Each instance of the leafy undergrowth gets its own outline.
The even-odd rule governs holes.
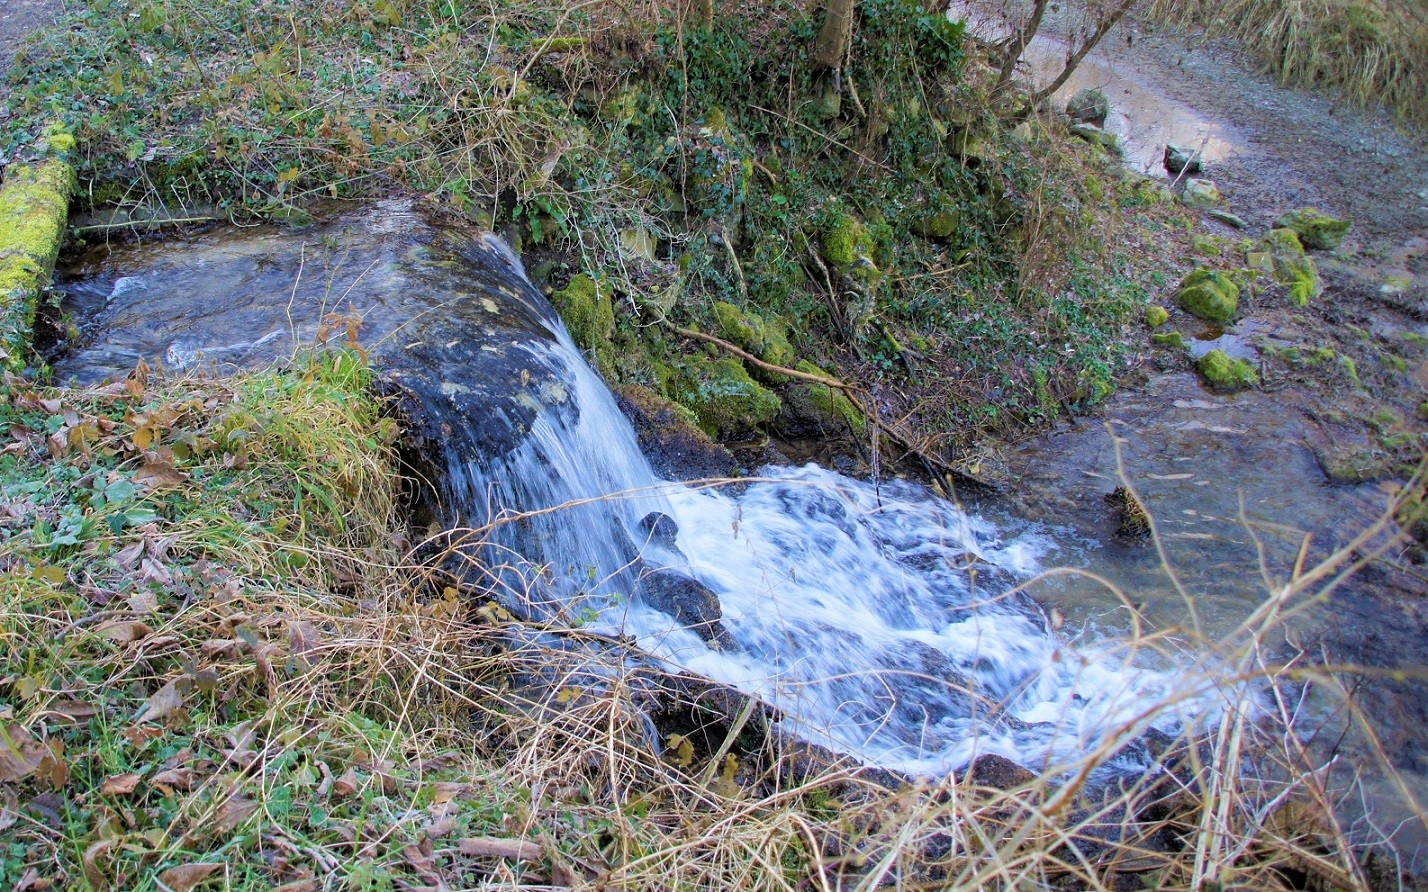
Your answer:
[[[928,453],[950,457],[980,433],[1010,433],[1098,403],[1135,364],[1144,345],[1133,329],[1142,307],[1168,281],[1164,268],[1187,224],[1167,194],[1123,178],[1118,163],[1051,120],[1015,129],[1014,105],[990,95],[995,72],[978,47],[916,0],[861,1],[845,77],[831,79],[808,60],[821,4],[778,0],[722,7],[707,28],[684,18],[682,3],[386,0],[371,3],[222,0],[88,0],[20,60],[12,116],[0,124],[0,152],[15,158],[50,117],[62,117],[77,132],[82,204],[194,218],[259,215],[303,219],[313,201],[417,194],[559,261],[531,269],[554,289],[584,270],[612,298],[615,320],[576,334],[612,384],[643,384],[679,400],[678,375],[695,376],[703,346],[674,335],[665,322],[717,332],[713,309],[720,300],[764,316],[792,342],[787,362],[807,361],[879,392],[883,421]]]
[[[1309,879],[1330,888],[1363,888],[1364,878],[1327,809],[1321,781],[1292,736],[1260,735],[1249,700],[1232,698],[1201,745],[1161,740],[1163,770],[1126,778],[1111,790],[1086,785],[1088,772],[1114,758],[1116,744],[1039,777],[1019,769],[884,787],[834,759],[814,759],[776,734],[748,742],[749,709],[672,737],[651,737],[645,681],[621,671],[616,642],[583,651],[569,642],[595,638],[573,630],[522,631],[504,611],[411,562],[398,519],[393,426],[364,392],[366,373],[357,354],[335,351],[277,370],[218,380],[147,381],[142,368],[126,381],[92,390],[45,389],[11,376],[0,390],[0,418],[11,432],[0,462],[4,501],[0,521],[0,884],[13,889],[448,889],[465,888],[794,889],[1123,887],[1288,889]],[[1334,565],[1305,572],[1257,612],[1241,661],[1245,677],[1275,677],[1258,654],[1279,610],[1334,573]],[[1123,732],[1129,741],[1173,704],[1160,703]]]

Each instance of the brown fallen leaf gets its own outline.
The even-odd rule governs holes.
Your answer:
[[[207,879],[211,875],[224,867],[222,863],[196,863],[183,865],[167,869],[159,875],[159,879],[162,884],[173,892],[188,892]]]
[[[133,482],[138,485],[143,485],[155,490],[178,485],[188,478],[188,474],[177,469],[174,464],[175,458],[172,450],[166,446],[144,453],[145,464],[133,475]]]
[[[138,721],[153,722],[161,721],[165,717],[182,706],[183,697],[178,684],[184,679],[180,678],[170,681],[153,694],[140,709],[134,719]]]
[[[136,566],[145,549],[145,544],[142,540],[130,544],[116,553],[114,557],[115,562],[122,568],[131,569]]]
[[[507,858],[523,861],[536,861],[541,859],[540,845],[524,840],[489,837],[475,837],[459,839],[456,846],[462,854],[478,857],[492,857]]]
[[[319,634],[316,628],[312,623],[304,621],[289,621],[287,625],[291,653],[299,656],[304,655],[316,649],[320,642]]]
[[[332,795],[337,798],[345,798],[351,796],[358,790],[360,783],[356,775],[354,767],[350,767],[332,783]]]
[[[316,881],[312,879],[304,879],[282,885],[274,888],[271,892],[318,892],[319,887]]]
[[[95,631],[116,644],[126,645],[145,638],[152,634],[153,629],[143,622],[134,620],[107,622]],[[157,605],[155,601],[155,610]]]
[[[115,838],[97,840],[85,849],[82,858],[82,862],[84,873],[91,887],[96,890],[106,890],[111,886],[104,870],[99,866],[99,859],[115,844]]]
[[[126,796],[134,792],[140,782],[140,774],[132,772],[107,777],[102,783],[100,793],[108,795]]]
[[[0,831],[6,830],[18,820],[19,809],[18,796],[14,789],[9,786],[0,787]]]
[[[260,808],[257,803],[240,794],[227,800],[216,812],[213,819],[213,827],[215,832],[220,835],[227,835],[239,827]]]
[[[49,753],[49,749],[40,742],[34,740],[29,731],[23,726],[18,724],[0,725],[0,783],[11,783],[22,779],[35,772],[41,762]]]
[[[139,571],[139,578],[141,582],[154,582],[164,586],[172,585],[173,578],[168,569],[160,562],[147,557],[140,560]]]
[[[188,791],[192,786],[193,769],[187,768],[174,768],[158,772],[149,779],[149,785],[155,788],[166,795],[176,791]]]
[[[56,721],[78,724],[88,720],[98,713],[97,708],[85,702],[71,699],[58,701],[50,705],[45,711],[44,715]]]

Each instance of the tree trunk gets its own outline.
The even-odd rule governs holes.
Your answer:
[[[693,5],[694,18],[699,27],[706,29],[712,28],[714,20],[714,4],[713,0],[694,0]]]
[[[1000,93],[1008,86],[1015,72],[1016,65],[1030,42],[1038,31],[1049,0],[1036,0],[1032,14],[1024,26],[1007,39],[998,78],[992,93]]]
[[[847,53],[853,21],[855,0],[827,0],[824,19],[810,58],[816,66],[832,69],[840,69]]]
[[[1080,47],[1068,56],[1062,72],[1049,84],[1036,92],[1032,97],[1033,106],[1055,93],[1069,78],[1086,56],[1101,40],[1129,11],[1136,0],[1123,0],[1114,10],[1102,19],[1095,30]]]

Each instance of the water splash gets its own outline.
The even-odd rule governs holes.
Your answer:
[[[1049,630],[1040,608],[1016,587],[1036,572],[1045,542],[1032,536],[1007,537],[993,525],[908,482],[861,482],[818,467],[763,469],[755,480],[703,488],[659,479],[641,453],[633,429],[515,257],[498,239],[429,225],[405,205],[384,205],[300,235],[273,229],[213,233],[151,256],[147,247],[79,268],[86,278],[68,288],[88,341],[53,363],[59,377],[87,381],[125,373],[139,357],[172,365],[250,365],[280,359],[311,338],[331,312],[358,313],[373,363],[413,399],[423,439],[438,448],[447,474],[439,486],[449,524],[487,528],[481,554],[515,606],[541,618],[562,618],[635,639],[645,651],[682,668],[737,686],[777,705],[806,737],[887,767],[921,773],[941,773],[988,751],[1039,768],[1084,754],[1173,692],[1173,676],[1134,666],[1110,647],[1073,646]]]

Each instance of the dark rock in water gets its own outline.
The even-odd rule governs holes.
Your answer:
[[[1110,110],[1108,98],[1099,90],[1084,88],[1074,93],[1066,105],[1066,113],[1073,121],[1087,123],[1102,127],[1107,119]]]
[[[978,756],[964,770],[963,774],[972,783],[978,786],[1004,790],[1009,790],[1036,782],[1038,775],[1004,756],[989,753]]]
[[[650,544],[670,549],[677,549],[676,540],[678,532],[678,527],[675,521],[666,514],[659,512],[652,512],[641,519],[638,527],[640,532]]]
[[[1168,144],[1164,151],[1164,165],[1169,172],[1173,174],[1188,173],[1193,174],[1202,171],[1202,157],[1198,151],[1179,146]]]
[[[1105,501],[1111,505],[1117,519],[1116,536],[1124,540],[1135,540],[1148,537],[1152,530],[1149,515],[1139,498],[1131,490],[1124,486],[1119,486],[1105,496]]]
[[[725,647],[733,647],[733,641],[722,624],[722,611],[718,597],[703,583],[675,570],[661,569],[643,573],[640,580],[640,596],[647,605],[674,618],[683,626],[693,631],[706,641]]]
[[[737,462],[730,452],[698,427],[693,413],[641,385],[630,385],[617,391],[618,405],[634,426],[641,447],[656,472],[666,479],[680,480],[727,477],[735,474]]]

